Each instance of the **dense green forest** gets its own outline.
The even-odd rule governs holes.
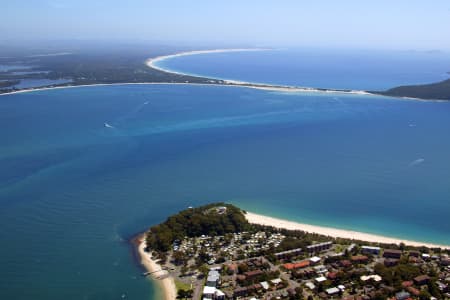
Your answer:
[[[158,225],[151,227],[146,236],[147,246],[153,250],[158,251],[168,251],[176,240],[181,240],[185,237],[199,237],[202,235],[216,236],[214,235],[223,235],[227,233],[235,233],[250,230],[250,225],[244,215],[243,211],[233,205],[222,203],[215,203],[195,208],[190,208],[182,211],[175,215],[171,216],[164,222]]]

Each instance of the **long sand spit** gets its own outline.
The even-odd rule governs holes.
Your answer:
[[[311,233],[315,233],[328,236],[335,238],[342,238],[358,240],[377,243],[392,244],[398,244],[403,243],[406,245],[421,247],[419,246],[425,246],[431,248],[437,248],[450,249],[450,245],[443,245],[407,240],[399,238],[395,238],[372,234],[349,230],[338,229],[329,227],[325,227],[295,222],[248,212],[245,215],[249,223],[269,226],[291,230],[299,230]]]
[[[248,82],[236,80],[226,80],[218,78],[210,78],[209,83],[169,82],[136,82],[108,83],[78,84],[69,84],[57,86],[51,86],[32,88],[28,88],[4,93],[0,93],[0,96],[3,96],[12,94],[46,90],[61,89],[78,87],[101,86],[128,85],[187,85],[220,86],[225,86],[251,88],[276,92],[295,93],[320,93],[343,94],[369,95],[388,98],[409,100],[442,102],[446,100],[427,100],[416,98],[406,97],[384,96],[361,90],[348,90],[330,89],[303,87],[284,85],[278,85]],[[235,49],[223,49],[203,50],[189,51],[156,57],[147,59],[144,63],[149,67],[167,73],[175,74],[179,75],[198,76],[166,69],[157,65],[157,63],[166,59],[176,57],[202,54],[213,53],[235,52],[256,51],[265,51],[274,49],[260,48],[237,48]]]
[[[167,271],[163,270],[161,266],[157,261],[152,258],[151,254],[145,251],[146,246],[145,237],[145,233],[138,238],[138,252],[141,260],[141,264],[144,266],[147,271],[151,273],[152,278],[155,278],[158,283],[159,283],[164,295],[164,300],[176,300],[177,292],[174,280],[168,273]]]
[[[340,93],[350,94],[371,95],[371,93],[365,91],[357,90],[322,89],[306,87],[302,87],[283,85],[276,85],[263,83],[242,81],[217,78],[211,78],[214,80],[219,80],[223,82],[222,85],[241,86],[252,88],[274,91],[281,92],[317,92]],[[197,50],[192,51],[188,51],[151,58],[146,61],[146,65],[151,68],[167,73],[179,75],[204,77],[205,78],[210,78],[209,76],[198,75],[194,74],[185,73],[164,68],[158,65],[158,63],[167,59],[178,57],[189,56],[203,54],[238,52],[267,51],[275,49],[261,48],[230,48],[225,49]]]
[[[272,49],[262,48],[225,48],[227,49],[222,49],[200,50],[186,51],[173,54],[165,55],[160,56],[148,59],[146,63],[148,67],[159,70],[163,72],[181,75],[189,75],[184,73],[166,69],[158,66],[157,63],[170,58],[178,57],[195,55],[204,54],[219,53],[238,52],[261,51],[271,50]]]

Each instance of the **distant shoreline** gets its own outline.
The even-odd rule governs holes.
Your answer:
[[[146,65],[151,68],[167,73],[175,74],[180,75],[189,75],[184,73],[166,69],[160,67],[156,65],[156,63],[170,58],[177,57],[188,56],[202,54],[217,53],[240,52],[266,51],[271,50],[266,48],[233,48],[229,49],[220,49],[204,50],[200,50],[186,51],[173,54],[164,55],[152,58],[150,58],[146,61]],[[199,76],[198,74],[194,76]],[[194,75],[189,74],[190,76]]]
[[[275,92],[288,92],[293,93],[297,92],[302,93],[310,92],[319,93],[340,94],[372,96],[388,98],[399,100],[420,101],[431,102],[429,101],[438,102],[446,102],[449,100],[435,99],[426,99],[407,97],[392,96],[361,91],[351,91],[329,90],[303,88],[299,88],[287,86],[263,85],[260,85],[248,83],[233,83],[231,80],[228,84],[222,83],[204,83],[182,82],[134,82],[112,83],[85,84],[81,85],[66,85],[50,87],[28,88],[4,93],[0,93],[0,97],[3,96],[15,94],[35,92],[42,91],[63,89],[88,87],[107,86],[143,85],[177,85],[200,86],[209,86],[232,87],[252,88],[253,89],[263,90]]]
[[[357,231],[340,229],[328,227],[313,225],[296,222],[248,212],[245,215],[249,223],[269,226],[291,230],[299,230],[311,233],[315,233],[328,236],[335,238],[342,238],[358,240],[376,243],[397,244],[403,243],[407,245],[418,247],[425,246],[431,248],[435,248],[450,249],[450,245],[443,245],[431,243],[407,240],[399,238],[388,237],[379,235],[361,232]]]
[[[166,82],[162,81],[132,82],[101,83],[83,84],[69,84],[53,86],[47,86],[32,88],[28,88],[0,93],[0,96],[27,92],[67,88],[96,86],[123,85],[155,84],[168,85],[183,85],[181,84],[205,86],[209,85],[214,86],[221,86],[242,87],[272,91],[277,92],[319,93],[342,94],[364,95],[373,96],[385,97],[394,99],[437,102],[448,101],[447,99],[439,99],[414,97],[391,94],[384,92],[371,91],[347,89],[337,89],[319,88],[305,87],[285,85],[269,84],[217,78],[213,78],[165,69],[156,65],[156,63],[170,58],[184,56],[212,53],[241,52],[260,51],[266,51],[272,49],[264,48],[232,48],[229,49],[194,50],[159,56],[147,59],[145,62],[146,66],[155,70],[169,74],[180,76],[189,76],[194,78],[203,79],[204,82],[180,81],[182,80]]]
[[[181,82],[147,82],[115,83],[101,83],[95,84],[73,85],[69,85],[50,87],[33,88],[25,89],[3,93],[0,93],[0,96],[16,94],[51,90],[75,88],[105,86],[137,85],[179,85],[202,86],[210,86],[233,87],[251,88],[255,89],[279,92],[314,92],[321,93],[340,94],[367,95],[385,97],[390,97],[388,96],[379,95],[361,91],[326,90],[305,88],[301,88],[286,86],[256,84],[241,82],[243,83],[237,82],[227,81],[227,83],[203,83]],[[417,101],[421,99],[413,99]]]
[[[146,65],[150,68],[152,68],[162,72],[179,75],[190,76],[195,76],[207,78],[214,80],[222,81],[224,83],[217,85],[240,86],[271,91],[288,92],[314,92],[339,93],[365,95],[378,95],[362,90],[340,89],[314,88],[285,85],[268,84],[264,83],[250,82],[217,78],[206,77],[202,75],[191,74],[162,68],[162,67],[156,65],[156,63],[170,58],[195,55],[202,54],[217,53],[240,52],[265,51],[272,50],[265,48],[233,48],[229,49],[222,49],[200,50],[188,51],[150,58],[146,61]]]
[[[78,87],[100,86],[131,85],[155,84],[164,85],[188,85],[211,86],[222,86],[241,87],[257,89],[277,92],[304,93],[322,93],[339,94],[360,95],[386,97],[397,99],[423,101],[446,101],[444,100],[421,99],[419,98],[394,96],[361,90],[316,88],[258,83],[248,82],[236,80],[229,80],[217,78],[211,78],[174,71],[162,68],[156,65],[157,62],[174,57],[213,53],[239,52],[262,51],[266,51],[271,49],[263,48],[234,48],[230,49],[222,49],[200,50],[188,51],[172,54],[159,56],[147,59],[145,63],[148,67],[158,71],[181,76],[193,76],[211,81],[200,83],[186,81],[184,82],[154,82],[156,81],[144,82],[102,83],[84,84],[71,84],[49,87],[28,88],[10,92],[0,93],[0,96],[27,92]]]

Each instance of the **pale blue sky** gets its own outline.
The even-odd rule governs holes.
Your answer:
[[[11,1],[1,0],[2,11],[0,21],[1,40],[17,39],[21,40],[36,39],[119,39],[190,43],[194,45],[198,43],[241,43],[247,45],[344,47],[433,50],[450,50],[450,1],[446,0],[366,0],[233,0],[163,0],[159,1],[145,0],[44,0]]]

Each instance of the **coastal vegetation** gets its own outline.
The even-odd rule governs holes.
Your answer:
[[[437,83],[418,85],[411,85],[396,87],[383,92],[379,92],[379,94],[390,96],[399,97],[407,97],[423,99],[449,100],[450,100],[450,79],[448,79]]]
[[[243,213],[239,208],[229,204],[220,203],[216,203],[196,208],[191,208],[182,211],[175,215],[171,216],[164,222],[151,228],[148,232],[146,238],[147,246],[153,250],[158,251],[168,251],[172,246],[174,242],[184,239],[186,237],[199,237],[203,235],[208,235],[212,236],[219,235],[224,235],[228,233],[235,233],[249,230],[250,226]]]
[[[240,85],[262,88],[271,88],[296,91],[301,90],[331,91],[349,93],[354,92],[349,89],[331,90],[320,88],[311,89],[302,87],[230,82],[210,78],[186,75],[164,71],[158,68],[148,67],[145,62],[150,57],[158,57],[187,50],[163,47],[147,47],[139,46],[132,48],[128,47],[108,50],[98,50],[98,47],[91,46],[79,49],[70,49],[63,55],[49,55],[35,56],[23,51],[13,55],[9,52],[3,53],[9,58],[0,58],[0,65],[15,65],[19,63],[26,66],[26,72],[16,73],[22,69],[11,69],[0,73],[0,94],[23,90],[13,87],[24,79],[47,79],[51,80],[68,79],[72,81],[65,83],[48,85],[41,87],[72,86],[102,84],[141,83],[178,83]],[[450,100],[450,79],[436,83],[419,85],[410,85],[397,87],[384,91],[368,91],[369,93],[395,97],[408,97],[421,99],[444,100]],[[122,55],[125,50],[128,55]]]
[[[3,88],[10,87],[15,85],[19,83],[21,81],[19,80],[0,80],[0,89]]]
[[[388,299],[406,296],[416,299],[444,298],[450,295],[450,286],[447,281],[450,275],[449,249],[406,246],[405,244],[387,244],[338,238],[296,230],[288,230],[271,226],[249,223],[246,218],[246,212],[232,205],[223,203],[214,203],[196,208],[189,208],[171,216],[163,223],[152,227],[146,234],[147,251],[154,257],[175,281],[179,299],[196,299],[211,296],[215,299],[236,299],[240,297],[255,297],[267,299],[311,299],[337,297],[344,299]]]
[[[22,90],[12,87],[24,79],[71,79],[70,83],[51,85],[43,87],[88,85],[99,84],[138,83],[200,83],[205,84],[224,83],[220,80],[164,72],[147,66],[145,62],[149,57],[163,55],[180,51],[185,49],[179,49],[155,46],[151,47],[139,45],[122,47],[115,46],[112,50],[107,44],[99,50],[99,45],[88,45],[77,49],[68,48],[66,54],[62,55],[34,56],[35,52],[0,52],[0,56],[5,55],[5,57],[0,57],[0,65],[11,66],[20,65],[24,67],[16,67],[0,72],[0,93],[7,93]]]

